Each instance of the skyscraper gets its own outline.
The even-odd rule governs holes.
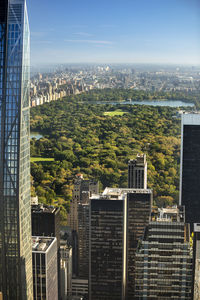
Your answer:
[[[44,299],[47,300],[58,300],[58,282],[57,275],[58,277],[57,266],[57,239],[54,237],[41,237],[35,236],[37,237],[32,237],[32,245],[33,267],[33,280],[34,300]]]
[[[128,165],[128,188],[136,188],[147,189],[147,166],[146,155],[144,154],[140,155],[138,154],[135,160],[129,160]]]
[[[192,283],[192,254],[190,244],[190,229],[189,224],[184,224],[184,212],[183,207],[176,208],[175,207],[167,209],[165,208],[160,210],[160,215],[155,221],[151,221],[146,228],[143,238],[138,245],[135,260],[135,296],[131,299],[150,299],[148,300],[157,299],[163,300],[172,299],[180,299],[184,300],[194,299],[191,297]]]
[[[32,205],[31,207],[32,231],[32,236],[52,236],[57,238],[57,247],[59,250],[60,244],[60,208],[43,204],[40,204],[36,205]]]
[[[182,130],[181,143],[182,141],[181,150],[181,160],[180,183],[180,205],[185,205],[185,217],[186,223],[200,223],[200,213],[199,215],[200,207],[200,196],[199,192],[200,182],[200,178],[199,174],[200,170],[200,114],[182,114]]]
[[[133,299],[134,291],[135,257],[136,250],[138,241],[143,235],[145,227],[149,224],[151,214],[152,196],[152,191],[145,189],[134,189],[106,188],[102,195],[93,195],[90,200],[90,209],[89,248],[89,300],[104,300],[110,299],[117,300]]]
[[[79,222],[78,223],[78,238],[79,242],[78,245],[79,253],[78,262],[79,270],[78,275],[79,273],[79,278],[88,279],[89,269],[89,204],[87,203],[85,204],[79,204],[78,207],[78,218]]]
[[[59,286],[60,278],[60,208],[52,206],[50,206],[42,204],[38,204],[36,205],[32,205],[31,208],[32,230],[32,236],[43,236],[47,237],[51,236],[56,237],[57,241],[57,261],[58,277],[57,275],[58,283],[58,291],[60,296],[60,284]]]
[[[32,260],[31,237],[31,220],[30,197],[30,161],[29,138],[29,30],[26,4],[26,0],[1,0],[0,3],[0,208],[0,290],[2,291],[4,300],[17,299],[32,299],[33,290],[32,287]]]
[[[89,283],[89,300],[97,299],[98,300],[125,300],[126,286],[126,260],[124,259],[127,250],[125,241],[126,235],[124,235],[126,214],[124,212],[125,200],[124,202],[125,195],[120,195],[118,199],[112,200],[107,197],[99,196],[99,198],[92,198],[90,208],[90,252]]]

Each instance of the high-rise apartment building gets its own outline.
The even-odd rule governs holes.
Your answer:
[[[200,168],[200,114],[183,114],[182,117],[181,134],[181,159],[180,182],[180,205],[185,205],[185,217],[186,223],[200,223],[200,213],[199,215],[200,207],[200,196],[199,192],[200,180],[199,172]]]
[[[136,188],[147,189],[147,166],[146,155],[144,154],[140,155],[138,154],[135,160],[129,160],[128,165],[128,188]]]
[[[150,222],[152,199],[152,191],[141,189],[128,189],[106,188],[102,195],[93,195],[90,200],[90,217],[89,250],[89,300],[104,300],[111,299],[118,300],[133,299],[134,289],[134,282],[135,254],[138,240],[142,237],[145,227]]]
[[[29,128],[29,29],[26,5],[26,0],[1,0],[0,3],[0,208],[0,291],[2,292],[4,300],[17,299],[21,300],[28,299],[32,299],[33,292],[32,275],[31,223],[30,194],[30,163]]]
[[[58,282],[57,275],[58,277],[57,264],[57,241],[55,237],[32,237],[32,245],[33,267],[33,282],[34,300],[44,299],[47,300],[58,300]]]
[[[141,299],[149,300],[156,299],[164,300],[171,299],[182,299],[180,300],[192,299],[191,295],[192,289],[192,252],[190,246],[190,233],[189,224],[184,224],[184,212],[181,207],[179,208],[171,208],[168,215],[167,209],[164,209],[164,216],[158,217],[155,221],[151,221],[149,225],[146,228],[144,236],[138,244],[138,247],[135,258],[135,294],[132,299],[138,300]],[[175,213],[172,215],[172,210]]]

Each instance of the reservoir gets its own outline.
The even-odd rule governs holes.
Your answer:
[[[190,102],[185,102],[181,100],[144,100],[140,101],[134,100],[130,100],[128,101],[98,101],[94,102],[92,101],[86,103],[99,104],[109,104],[114,105],[121,104],[138,105],[142,105],[159,106],[178,107],[194,107],[194,104]]]

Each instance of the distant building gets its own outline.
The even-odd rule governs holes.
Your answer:
[[[58,300],[58,280],[57,275],[58,277],[57,266],[57,243],[56,238],[44,237],[32,237],[32,248],[33,270],[33,288],[34,300],[44,299],[47,300]]]
[[[137,242],[143,234],[145,227],[150,222],[152,199],[152,191],[141,189],[128,189],[106,188],[102,195],[93,195],[90,200],[90,218],[89,253],[90,260],[89,263],[89,299],[92,300],[122,300],[129,299],[127,296],[133,299],[134,287],[134,267],[135,253],[137,246]]]
[[[69,225],[72,229],[77,231],[78,233],[78,204],[81,203],[87,203],[89,200],[89,196],[92,194],[97,194],[99,191],[99,184],[97,181],[91,180],[84,180],[83,176],[80,174],[78,174],[74,183],[74,187],[72,196],[72,200],[70,208],[70,212],[68,220],[69,220]]]
[[[35,197],[31,197],[31,205],[38,205],[38,196],[33,196]]]
[[[144,154],[140,155],[138,154],[135,160],[129,160],[128,165],[128,188],[136,188],[147,189],[147,166],[146,155]]]
[[[200,114],[182,114],[182,122],[181,129],[182,127],[181,140],[181,159],[180,182],[180,204],[185,206],[185,216],[186,222],[191,224],[200,222],[200,213],[199,215],[200,207],[200,195],[199,191],[200,183],[200,178],[199,174],[200,168]]]
[[[147,300],[156,299],[162,300],[173,299],[180,299],[182,300],[191,299],[192,281],[192,253],[190,247],[190,231],[189,224],[184,224],[184,211],[182,207],[169,209],[169,215],[166,210],[168,209],[160,210],[160,216],[155,221],[151,221],[146,228],[143,238],[138,244],[138,246],[135,258],[135,293],[133,299],[143,299]]]
[[[79,256],[79,228],[82,229],[81,230],[80,235],[80,239],[82,239],[83,235],[84,235],[83,231],[88,229],[87,228],[89,227],[83,228],[82,224],[80,227],[79,227],[78,208],[79,206],[81,211],[81,205],[89,203],[89,198],[92,194],[97,193],[98,193],[99,189],[99,184],[97,181],[91,180],[84,180],[82,174],[78,174],[75,179],[73,192],[72,197],[72,201],[70,207],[70,212],[68,218],[70,228],[71,227],[73,235],[73,274],[74,276],[78,276],[79,270],[79,262],[78,264]],[[85,278],[86,275],[83,274],[83,268],[87,269],[82,265],[85,265],[85,260],[87,260],[86,256],[86,252],[84,255],[81,249],[83,249],[84,245],[88,243],[87,241],[81,240],[80,240],[80,244],[81,246],[80,250],[81,266],[80,270],[82,275]],[[81,217],[81,222],[83,222],[83,220]]]

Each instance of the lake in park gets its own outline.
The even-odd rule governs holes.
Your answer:
[[[118,101],[109,102],[103,101],[91,102],[94,104],[110,104],[115,105],[119,104],[142,105],[159,106],[179,107],[193,107],[194,105],[194,104],[189,102],[185,102],[181,100],[147,100],[139,101],[132,100],[128,101]]]
[[[37,140],[38,140],[44,136],[37,132],[31,132],[30,135],[30,139],[35,138]]]

